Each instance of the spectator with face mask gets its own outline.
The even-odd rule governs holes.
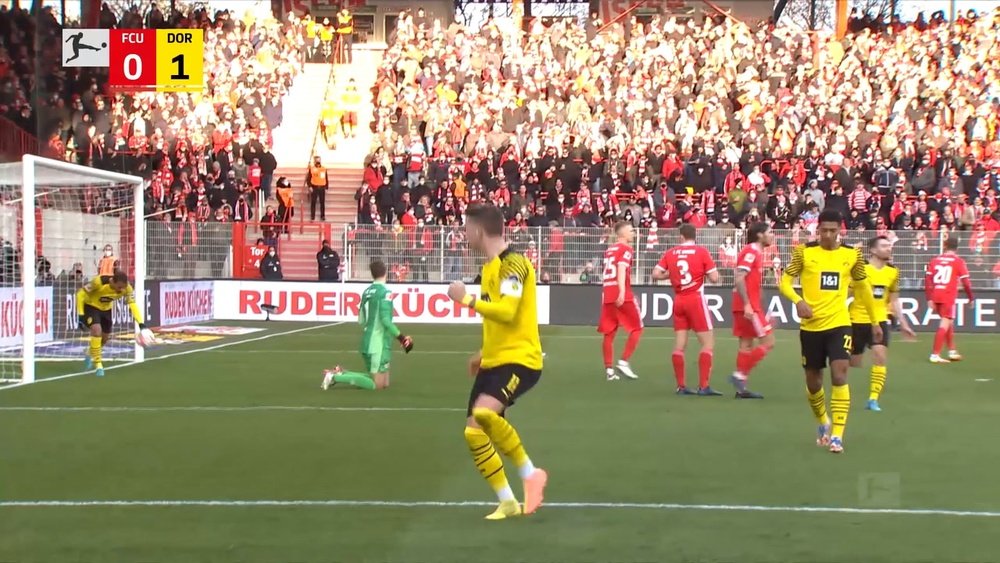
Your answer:
[[[280,259],[277,254],[277,249],[273,246],[269,246],[266,254],[260,263],[260,271],[261,277],[265,280],[279,281],[283,279]]]
[[[114,255],[112,244],[104,245],[103,255],[98,264],[98,275],[103,276],[108,276],[113,275],[118,268],[119,261]]]
[[[330,246],[329,240],[323,240],[321,249],[316,255],[319,277],[319,281],[335,282],[340,281],[340,270],[341,262],[339,254]]]

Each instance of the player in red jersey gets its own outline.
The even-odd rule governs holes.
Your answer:
[[[736,388],[736,398],[747,399],[763,399],[763,395],[747,390],[747,380],[752,369],[767,356],[774,345],[774,338],[769,317],[765,315],[761,306],[762,271],[770,264],[764,264],[764,250],[772,244],[772,234],[768,224],[764,222],[756,222],[748,228],[747,243],[739,253],[736,264],[733,303],[733,333],[739,341],[736,363],[736,370],[730,380]]]
[[[604,254],[602,274],[603,287],[602,306],[598,329],[603,336],[603,356],[607,380],[612,381],[620,379],[613,366],[614,340],[618,328],[624,329],[628,334],[623,354],[617,364],[617,369],[630,380],[639,378],[631,369],[629,361],[639,342],[643,328],[641,316],[635,301],[631,286],[631,268],[634,252],[632,245],[634,238],[634,228],[630,222],[619,222],[615,227],[616,242],[606,249]]]
[[[652,273],[653,280],[669,279],[675,293],[673,312],[675,341],[672,359],[677,385],[677,395],[721,396],[720,392],[711,389],[709,383],[713,358],[714,340],[710,315],[703,293],[704,281],[706,277],[713,283],[717,283],[720,275],[708,250],[696,244],[696,228],[689,224],[683,224],[679,230],[683,243],[666,251]],[[697,392],[689,390],[685,383],[685,361],[684,356],[689,330],[694,331],[701,345],[698,363],[699,369],[699,388]]]
[[[958,284],[960,280],[970,302],[974,301],[969,274],[965,261],[957,255],[958,241],[957,236],[949,236],[944,243],[944,253],[932,259],[928,264],[925,279],[925,290],[930,308],[940,317],[940,323],[935,335],[930,363],[946,363],[962,360],[954,345],[954,329],[955,307],[958,291]],[[939,354],[946,343],[949,350],[948,358],[944,358]]]

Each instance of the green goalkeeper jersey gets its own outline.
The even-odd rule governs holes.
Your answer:
[[[384,283],[375,282],[363,292],[359,309],[359,322],[363,328],[363,336],[360,348],[361,354],[380,354],[387,349],[391,349],[391,340],[399,336],[400,332],[393,322],[393,307],[389,290]]]

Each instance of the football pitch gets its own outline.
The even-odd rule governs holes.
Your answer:
[[[997,416],[1000,411],[1000,374],[993,351],[997,335],[957,335],[966,361],[942,366],[927,364],[930,334],[913,343],[894,341],[881,413],[866,412],[868,369],[852,371],[852,407],[842,456],[814,446],[815,430],[800,372],[797,333],[780,331],[776,350],[755,372],[751,387],[767,396],[764,401],[734,401],[725,377],[733,368],[735,344],[727,329],[719,329],[714,384],[726,397],[676,397],[668,358],[673,336],[667,329],[648,329],[632,363],[641,380],[605,382],[598,339],[592,328],[544,327],[542,338],[547,357],[543,379],[509,413],[535,463],[550,472],[545,505],[534,515],[501,522],[484,521],[496,498],[474,468],[462,436],[470,382],[465,362],[481,341],[478,326],[404,325],[417,342],[413,354],[393,356],[393,386],[385,392],[319,388],[323,367],[359,368],[355,325],[308,325],[271,322],[248,325],[266,329],[243,339],[154,350],[148,363],[109,370],[103,379],[81,376],[0,391],[0,561],[418,561],[481,562],[790,561],[997,561],[1000,497]],[[695,378],[696,350],[689,351],[688,373]],[[516,469],[507,464],[513,487],[521,495]]]

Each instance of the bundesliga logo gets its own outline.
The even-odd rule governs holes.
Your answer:
[[[109,67],[109,31],[104,29],[64,29],[62,33],[62,67]]]

